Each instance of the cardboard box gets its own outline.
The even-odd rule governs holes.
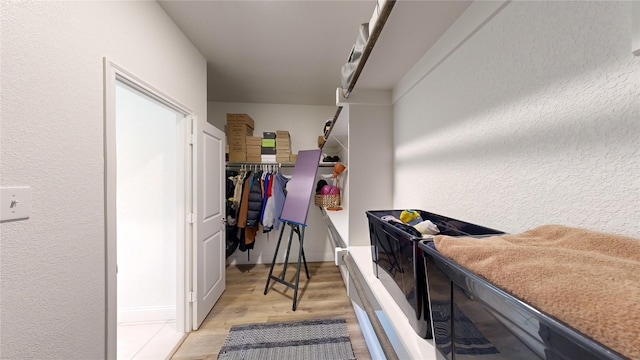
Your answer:
[[[295,154],[290,154],[289,156],[290,160],[289,161],[293,163],[295,163],[297,160],[297,155],[298,157],[297,153]]]
[[[261,154],[268,155],[276,155],[277,153],[277,152],[276,148],[270,147],[261,147]]]
[[[228,141],[227,141],[229,146],[241,146],[246,147],[246,142],[245,137],[228,137]]]
[[[254,130],[245,124],[241,124],[229,123],[227,125],[227,133],[245,133],[248,131],[252,132]]]
[[[246,149],[247,151],[246,145],[231,145],[233,144],[229,145],[229,153],[242,153],[246,154]]]
[[[248,136],[246,138],[246,145],[249,146],[256,146],[260,147],[261,145],[262,137]]]
[[[274,148],[276,147],[276,143],[275,139],[263,138],[261,142],[261,146],[264,147],[269,147]]]
[[[276,138],[284,137],[289,138],[290,138],[290,134],[289,131],[283,130],[276,130]]]
[[[234,138],[240,139],[243,141],[245,141],[246,137],[251,136],[246,132],[236,132],[238,131],[229,132],[228,130],[227,134],[227,138],[231,139]]]
[[[227,144],[229,144],[229,146],[244,146],[246,149],[247,144],[244,139],[245,138],[239,138],[233,137],[235,138],[227,138]]]
[[[261,147],[259,146],[253,146],[247,145],[246,151],[247,157],[253,156],[254,157],[259,157],[261,154]],[[249,161],[254,161],[252,160],[246,160]]]
[[[276,154],[279,155],[287,155],[291,154],[291,150],[289,149],[276,149]]]
[[[229,152],[229,161],[232,162],[243,162],[247,161],[246,154],[246,153]]]
[[[285,147],[289,148],[291,144],[291,142],[290,138],[276,138],[275,144],[276,142],[276,147]]]
[[[247,162],[261,162],[261,155],[247,155]]]
[[[244,125],[248,127],[253,131],[254,127],[255,129],[254,121],[249,115],[245,114],[227,114],[227,124],[232,125]]]
[[[245,124],[232,123],[228,123],[227,126],[227,133],[242,133],[249,134],[249,136],[253,136],[253,128]]]
[[[290,162],[290,158],[289,154],[282,155],[278,154],[277,156],[276,154],[276,162]]]
[[[248,137],[246,133],[227,133],[227,142],[228,142],[234,141],[241,142],[244,144],[246,144],[246,138]]]
[[[275,139],[276,137],[276,133],[274,132],[263,132],[263,138],[268,139]]]

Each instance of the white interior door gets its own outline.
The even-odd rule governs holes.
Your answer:
[[[197,329],[203,321],[221,295],[225,288],[225,227],[223,221],[225,217],[225,184],[224,177],[225,137],[224,133],[205,121],[194,119],[194,149],[196,155],[194,161],[195,197],[193,202],[196,206],[195,217],[195,229],[193,237],[193,276],[192,280],[193,292],[193,330]]]

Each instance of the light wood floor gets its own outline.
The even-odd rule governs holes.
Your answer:
[[[321,263],[308,263],[311,280],[307,280],[303,268],[301,272],[298,296],[298,305],[296,311],[292,311],[293,290],[272,280],[269,285],[270,289],[267,295],[263,294],[269,270],[269,265],[248,265],[228,266],[226,273],[226,289],[223,294],[198,330],[191,332],[172,358],[176,360],[191,359],[216,359],[231,326],[241,324],[344,317],[347,321],[347,325],[356,358],[360,360],[371,359],[349,298],[338,268],[331,261]],[[287,271],[287,281],[294,282],[295,266],[290,266]],[[276,265],[273,275],[280,276],[283,265]]]

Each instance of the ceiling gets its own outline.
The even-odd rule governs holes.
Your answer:
[[[319,105],[335,105],[335,90],[341,84],[340,69],[347,59],[358,34],[360,24],[368,22],[375,8],[376,0],[301,0],[291,1],[269,0],[231,0],[223,1],[159,0],[159,4],[207,60],[207,77],[208,101],[226,102]],[[467,1],[398,0],[358,81],[356,88],[391,89],[411,67],[415,64],[471,3]]]

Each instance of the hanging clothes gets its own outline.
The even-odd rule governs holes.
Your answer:
[[[234,217],[237,224],[237,229],[234,240],[238,245],[238,249],[243,252],[254,248],[256,237],[261,223],[265,234],[273,229],[277,230],[280,222],[279,218],[282,212],[286,195],[286,187],[289,179],[279,172],[248,171],[241,169],[237,176],[230,177],[235,185],[233,190],[232,207],[235,211]]]
[[[273,227],[275,219],[275,204],[273,194],[273,186],[275,179],[276,173],[270,173],[268,185],[265,185],[266,191],[264,206],[262,223],[263,225],[263,233],[267,233],[271,231]]]
[[[242,185],[246,175],[246,171],[242,170],[242,171],[232,178],[232,180],[234,184],[234,190],[232,203],[233,209],[237,210],[238,209],[242,194],[242,189],[243,189]]]
[[[265,217],[263,224],[265,231],[270,231],[272,228],[277,230],[280,222],[279,218],[282,212],[286,195],[286,185],[289,180],[279,172],[278,172],[273,175],[272,196],[273,200],[271,205],[268,198],[265,212],[269,213]]]
[[[249,195],[249,187],[251,175],[251,172],[248,172],[244,179],[242,183],[241,197],[239,203],[237,220],[239,229],[238,233],[239,245],[239,249],[244,252],[247,250],[246,243],[246,234],[247,214]]]
[[[226,259],[234,253],[238,246],[239,241],[237,237],[238,232],[237,221],[237,214],[236,210],[233,206],[236,180],[235,179],[238,175],[238,173],[234,171],[226,171],[226,183],[225,187],[226,193],[226,199],[225,214],[226,220],[225,224],[226,240]]]
[[[271,177],[271,173],[267,172],[266,171],[263,178],[264,180],[263,193],[262,210],[260,220],[260,222],[264,224],[264,215],[267,201],[270,195],[270,193],[269,189]]]
[[[246,219],[244,237],[244,245],[245,249],[253,249],[255,240],[259,227],[259,221],[262,208],[262,183],[261,178],[262,172],[260,171],[248,177],[248,185],[246,188]]]
[[[262,196],[263,188],[261,178],[262,172],[261,171],[254,173],[251,177],[249,187],[248,201],[247,214],[247,227],[255,227],[256,224],[258,224],[262,210],[262,206],[263,194]]]

